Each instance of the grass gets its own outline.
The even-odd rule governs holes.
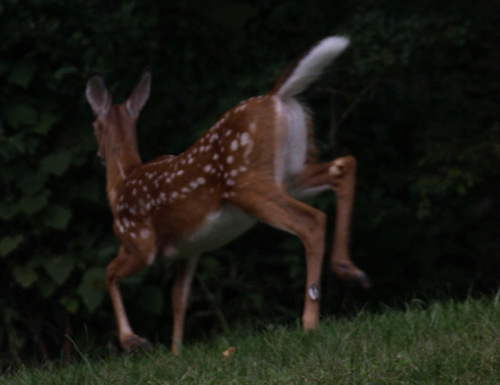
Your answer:
[[[484,299],[478,300],[470,299],[464,302],[432,303],[427,306],[418,301],[411,302],[405,311],[387,310],[381,314],[361,313],[352,319],[325,320],[317,331],[302,334],[299,327],[285,327],[218,338],[214,341],[186,346],[180,357],[173,357],[165,347],[157,346],[153,352],[140,352],[102,359],[83,356],[80,363],[66,366],[54,364],[41,368],[23,368],[0,377],[0,384],[38,385],[45,384],[118,384],[122,385],[177,384],[415,384],[500,384],[500,309],[498,298],[493,300]],[[223,359],[222,352],[231,347],[237,348],[229,358]]]

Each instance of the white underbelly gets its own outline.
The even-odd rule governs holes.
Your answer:
[[[188,257],[195,256],[207,251],[215,249],[224,245],[235,239],[246,231],[257,222],[256,218],[246,214],[231,204],[226,204],[219,209],[211,213],[206,217],[204,222],[187,238],[181,241],[172,249],[166,253],[165,257]]]

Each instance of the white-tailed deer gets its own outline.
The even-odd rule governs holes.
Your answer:
[[[295,97],[307,89],[321,74],[325,67],[347,47],[348,39],[341,37],[328,37],[321,41],[299,60],[287,68],[270,92],[243,102],[227,112],[191,147],[178,156],[163,156],[146,163],[141,163],[136,140],[136,123],[139,113],[149,96],[151,73],[146,71],[128,99],[120,105],[113,105],[102,75],[96,73],[87,81],[86,96],[97,119],[93,125],[100,155],[106,164],[107,192],[114,219],[114,230],[121,243],[118,254],[107,268],[106,279],[117,321],[120,345],[125,349],[148,345],[147,340],[136,335],[129,324],[117,281],[137,272],[154,262],[156,256],[179,259],[182,263],[173,284],[172,299],[174,316],[172,350],[176,355],[182,343],[185,312],[192,279],[200,254],[226,244],[247,230],[258,220],[298,236],[305,246],[307,277],[302,321],[304,330],[316,328],[319,318],[320,278],[323,259],[326,215],[298,200],[326,190],[334,190],[338,196],[333,248],[331,255],[331,268],[341,279],[368,286],[368,277],[351,262],[348,251],[349,232],[355,185],[355,158],[348,156],[325,163],[315,163],[311,119],[308,111]]]

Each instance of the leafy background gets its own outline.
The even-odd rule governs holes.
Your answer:
[[[461,297],[477,292],[489,294],[497,289],[500,279],[499,197],[500,193],[500,33],[498,29],[500,6],[497,1],[420,1],[374,0],[314,2],[292,0],[188,2],[63,0],[4,0],[0,8],[0,366],[72,356],[73,349],[106,351],[115,345],[113,316],[103,280],[105,268],[118,249],[104,192],[105,181],[91,129],[92,115],[83,95],[86,78],[97,69],[105,75],[117,103],[124,100],[147,65],[154,69],[152,94],[139,120],[138,135],[143,161],[167,153],[180,154],[225,111],[243,99],[267,92],[284,66],[325,35],[348,34],[352,46],[315,88],[303,97],[315,112],[316,136],[324,160],[346,154],[355,154],[359,164],[352,239],[352,257],[371,277],[375,285],[368,292],[344,287],[325,270],[322,311],[324,316],[348,314],[350,309],[363,306],[377,310],[381,303],[397,306],[410,297]],[[186,328],[188,342],[238,327],[296,322],[303,301],[304,257],[299,241],[260,224],[234,243],[204,256],[196,276]],[[170,295],[172,264],[165,263],[124,281],[123,287],[130,318],[137,332],[168,345],[171,325]],[[311,203],[334,216],[335,196],[326,193]]]

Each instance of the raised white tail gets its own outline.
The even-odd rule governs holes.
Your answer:
[[[114,230],[122,245],[117,256],[109,265],[106,272],[106,284],[110,293],[117,321],[121,346],[126,349],[148,345],[147,341],[134,333],[128,321],[118,283],[120,279],[135,273],[152,263],[157,256],[180,259],[180,265],[172,290],[174,317],[172,352],[177,353],[182,342],[184,319],[191,282],[200,254],[231,241],[258,220],[296,235],[303,241],[306,253],[307,273],[304,308],[302,317],[304,329],[316,328],[319,318],[320,278],[323,258],[326,215],[292,197],[310,196],[326,189],[337,192],[336,226],[330,267],[343,279],[368,286],[368,279],[350,260],[348,252],[349,229],[354,196],[355,174],[355,158],[345,157],[317,165],[313,159],[312,124],[307,111],[293,96],[303,91],[319,77],[325,66],[347,46],[347,38],[332,37],[323,40],[284,74],[268,94],[247,100],[224,114],[194,145],[178,156],[164,156],[143,164],[138,155],[135,130],[138,114],[149,96],[151,75],[147,70],[127,101],[119,105],[111,105],[111,97],[100,74],[93,75],[87,83],[86,96],[96,116],[94,128],[100,154],[107,167],[107,192],[114,219]]]
[[[293,66],[290,75],[280,83],[278,88],[274,92],[278,95],[284,98],[288,98],[298,95],[303,92],[315,81],[321,76],[325,68],[348,47],[349,41],[346,37],[328,37],[322,40],[308,52],[297,62]]]

